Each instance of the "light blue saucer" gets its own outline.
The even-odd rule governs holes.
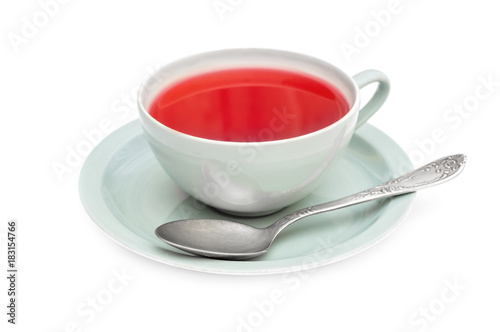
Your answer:
[[[363,251],[390,233],[405,218],[416,194],[410,194],[389,199],[366,203],[336,211],[313,216],[290,226],[280,234],[269,253],[249,261],[225,261],[196,257],[169,246],[157,238],[154,233],[155,228],[168,221],[189,218],[228,218],[257,226],[266,226],[283,215],[303,207],[333,200],[379,184],[401,174],[401,165],[411,165],[407,155],[393,140],[371,125],[365,125],[357,131],[338,166],[313,193],[301,201],[272,215],[254,218],[240,218],[226,215],[195,201],[178,188],[157,163],[143,135],[140,123],[136,120],[120,128],[105,139],[93,150],[84,163],[79,180],[80,197],[86,210],[99,227],[113,239],[130,250],[156,261],[181,268],[214,273],[233,274],[266,274],[287,272],[311,268],[335,262]]]

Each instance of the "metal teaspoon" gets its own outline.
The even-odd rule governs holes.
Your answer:
[[[464,168],[466,161],[466,155],[458,154],[439,159],[402,176],[374,187],[346,197],[329,202],[308,207],[289,214],[281,218],[266,228],[258,228],[227,220],[203,219],[186,219],[166,223],[158,227],[155,232],[158,237],[167,243],[182,250],[198,255],[214,258],[234,260],[244,260],[259,256],[267,252],[278,234],[289,225],[303,218],[316,214],[330,211],[365,202],[409,193],[445,182],[457,176]]]

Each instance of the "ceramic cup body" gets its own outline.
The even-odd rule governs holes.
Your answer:
[[[382,104],[387,97],[389,86],[386,76],[378,71],[370,70],[361,73],[352,78],[328,63],[305,55],[283,51],[264,49],[232,49],[212,52],[191,56],[162,67],[142,84],[138,99],[140,119],[146,137],[159,163],[172,179],[187,193],[203,203],[232,214],[253,216],[267,214],[280,209],[301,199],[313,191],[341,157],[356,128],[363,124]],[[260,142],[231,142],[206,139],[184,134],[161,124],[148,113],[148,109],[156,96],[170,86],[186,78],[213,71],[245,67],[280,69],[314,76],[335,86],[345,97],[349,105],[349,112],[338,121],[320,130],[293,138]],[[292,119],[285,109],[275,111],[275,116],[267,128],[262,128],[262,134],[269,134]],[[373,82],[378,82],[379,86],[373,97],[360,112],[359,88]]]

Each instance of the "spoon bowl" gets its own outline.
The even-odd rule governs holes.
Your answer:
[[[274,239],[274,235],[269,228],[258,228],[232,221],[212,219],[187,219],[166,223],[157,228],[155,232],[157,236],[167,243],[182,250],[206,257],[221,258],[221,254],[224,253],[224,258],[238,260],[249,259],[263,254],[268,250]]]
[[[270,248],[275,238],[282,230],[296,221],[315,214],[326,212],[361,203],[383,198],[409,193],[445,182],[457,176],[463,169],[466,162],[466,155],[459,154],[439,159],[402,176],[374,187],[334,201],[316,205],[302,209],[284,216],[266,228],[258,228],[232,221],[212,219],[186,219],[166,223],[158,227],[155,232],[158,237],[168,244],[196,255],[214,258],[236,260],[243,260],[253,258],[266,253]]]

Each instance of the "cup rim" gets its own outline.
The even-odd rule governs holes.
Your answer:
[[[181,58],[163,65],[143,81],[139,87],[137,100],[139,111],[143,116],[140,121],[147,119],[151,124],[160,130],[193,142],[208,143],[213,145],[232,146],[244,146],[257,145],[268,146],[298,141],[319,135],[338,127],[345,122],[355,113],[359,113],[359,108],[360,98],[359,89],[353,78],[337,67],[328,62],[312,56],[300,53],[289,51],[267,48],[230,48],[228,49],[222,49],[194,54]],[[309,133],[288,138],[266,141],[225,141],[200,137],[184,133],[169,127],[163,124],[156,119],[148,112],[144,106],[142,97],[148,83],[160,72],[166,68],[178,65],[185,61],[212,55],[230,53],[240,53],[242,52],[264,52],[297,57],[304,61],[315,62],[327,67],[344,76],[353,88],[355,95],[354,101],[347,112],[342,118],[331,124],[325,127]],[[358,112],[351,112],[358,106]]]

